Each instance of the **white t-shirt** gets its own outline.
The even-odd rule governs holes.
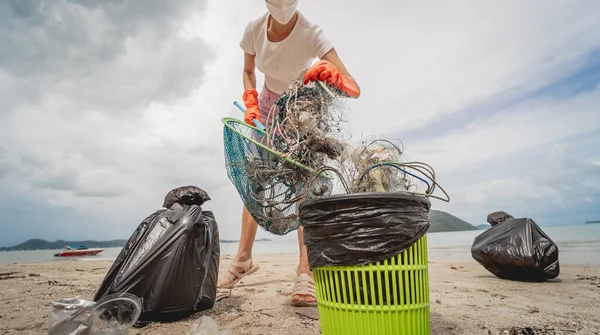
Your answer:
[[[294,79],[303,71],[309,68],[316,58],[320,58],[333,48],[332,43],[324,36],[322,28],[307,20],[298,10],[298,19],[289,36],[280,42],[270,42],[267,37],[267,25],[269,14],[263,14],[260,18],[250,21],[246,26],[243,37],[240,43],[241,48],[247,53],[255,56],[255,64],[259,71],[265,74],[265,84],[267,88],[276,94],[280,94],[289,87]]]

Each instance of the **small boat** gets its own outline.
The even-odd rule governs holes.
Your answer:
[[[103,251],[103,249],[95,248],[89,248],[85,246],[65,246],[63,251],[54,255],[56,257],[70,257],[87,256],[91,256],[96,255],[101,252]]]

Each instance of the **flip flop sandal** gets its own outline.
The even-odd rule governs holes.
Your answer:
[[[224,299],[229,297],[231,293],[231,289],[226,289],[218,288],[217,291],[215,302],[217,302]]]
[[[249,268],[252,259],[248,259],[248,260],[244,262],[232,261],[229,268],[228,267],[228,272],[234,276],[234,280],[230,283],[217,287],[219,288],[232,288],[240,281],[245,277],[254,273],[259,269],[259,266],[253,264],[252,268]],[[238,268],[242,268],[244,271],[241,273],[235,270]]]
[[[313,306],[316,304],[316,292],[314,286],[314,281],[308,274],[302,274],[297,277],[293,290],[292,297],[292,305],[296,307],[302,307]],[[311,302],[304,301],[306,297],[312,297],[315,301]]]

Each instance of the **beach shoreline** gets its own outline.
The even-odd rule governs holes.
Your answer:
[[[457,262],[429,259],[431,334],[511,334],[511,327],[547,329],[545,334],[599,334],[600,328],[600,266],[561,265],[561,273],[558,279],[542,283],[526,283],[496,278],[475,262]],[[185,334],[200,316],[208,315],[216,321],[220,329],[234,334],[320,334],[317,307],[296,308],[290,305],[291,294],[298,254],[289,253],[282,255],[255,254],[254,259],[261,269],[245,279],[242,284],[232,290],[230,296],[216,303],[213,309],[174,323],[152,323],[141,329],[132,328],[129,334]],[[5,274],[0,281],[0,334],[46,334],[50,302],[55,299],[73,297],[92,298],[112,263],[108,261],[62,261],[25,264],[0,265],[0,273]],[[222,256],[220,272],[224,273],[231,260],[232,256]]]

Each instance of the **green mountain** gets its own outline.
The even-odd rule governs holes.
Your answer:
[[[123,247],[128,241],[122,239],[107,241],[94,241],[90,240],[80,241],[69,241],[59,240],[52,242],[41,239],[31,239],[23,243],[9,247],[0,247],[0,251],[12,251],[35,250],[52,250],[61,249],[67,245],[84,245],[90,248],[100,248]],[[221,240],[220,243],[234,243],[240,241],[225,240]],[[268,239],[256,239],[255,242],[267,241],[271,241]]]
[[[476,228],[480,230],[486,230],[492,226],[488,224],[480,224],[482,225],[477,225]]]
[[[477,228],[469,223],[454,216],[446,212],[437,210],[431,210],[429,213],[431,226],[427,232],[441,232],[458,231],[473,230],[477,230]]]

